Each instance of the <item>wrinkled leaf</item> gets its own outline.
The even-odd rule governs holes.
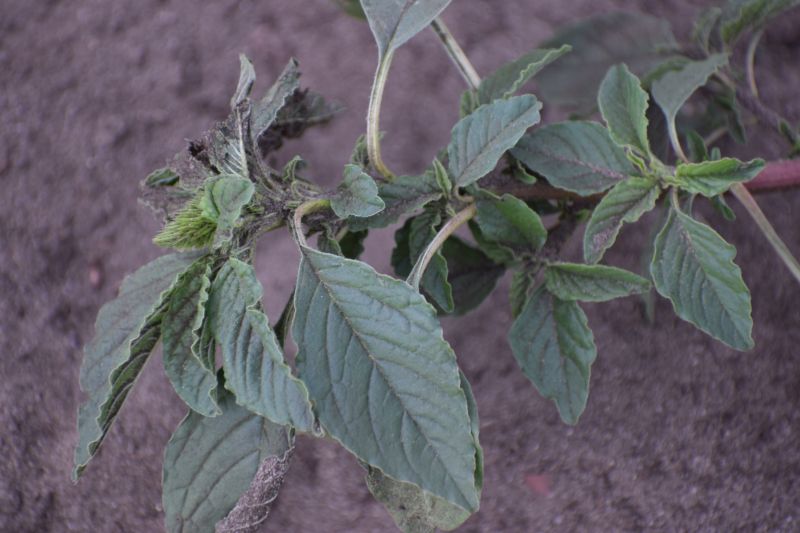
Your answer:
[[[545,243],[547,236],[547,232],[539,215],[534,211],[523,201],[509,194],[505,194],[499,200],[488,196],[478,198],[476,203],[477,211],[475,219],[484,238],[502,245],[515,252],[525,253],[538,251]]]
[[[377,273],[366,264],[302,247],[302,258],[295,296],[296,316],[292,332],[299,349],[297,363],[301,377],[308,385],[320,423],[326,431],[360,459],[396,480],[413,483],[427,491],[467,510],[475,510],[479,504],[475,479],[475,444],[470,429],[467,401],[460,385],[458,369],[453,351],[444,340],[433,308],[406,283]]]
[[[123,281],[117,298],[107,303],[100,309],[95,324],[95,336],[84,348],[84,358],[80,374],[80,387],[89,397],[80,407],[78,414],[78,442],[75,453],[73,478],[77,479],[99,447],[150,353],[157,342],[161,332],[162,307],[169,292],[180,274],[199,257],[198,253],[165,255],[142,267]]]
[[[533,383],[541,395],[555,402],[562,420],[569,424],[576,424],[586,405],[589,390],[590,368],[596,357],[596,346],[587,319],[577,302],[561,300],[540,287],[527,302],[509,330],[509,341],[513,352],[524,373]]]
[[[165,371],[178,395],[191,409],[204,416],[217,416],[220,412],[213,397],[217,382],[214,360],[208,360],[207,354],[203,353],[200,335],[203,324],[206,319],[206,305],[210,283],[211,263],[201,259],[188,268],[178,279],[170,295],[162,323],[163,345],[163,358]]]
[[[556,297],[562,300],[573,301],[601,302],[634,294],[640,294],[650,290],[651,285],[649,281],[637,275],[622,269],[601,265],[588,265],[569,263],[550,263],[545,270],[545,282],[547,290]]]
[[[405,216],[414,213],[429,203],[441,197],[442,193],[432,173],[426,173],[420,176],[400,176],[389,182],[379,184],[379,195],[385,205],[384,210],[370,217],[364,218],[352,218],[347,222],[352,231],[385,227],[396,222]]]
[[[222,175],[209,180],[206,186],[204,201],[204,210],[213,212],[217,221],[216,242],[230,240],[232,230],[236,227],[243,208],[249,203],[254,193],[254,184],[248,179],[233,175]]]
[[[528,128],[539,122],[541,104],[533,95],[525,95],[497,101],[480,107],[476,111],[460,120],[453,128],[448,151],[450,177],[456,184],[463,187],[475,182],[495,168],[498,161],[506,151],[513,147]]]
[[[745,350],[753,347],[750,293],[742,278],[740,269],[733,261],[737,251],[712,229],[673,207],[663,228],[656,239],[654,253],[650,268],[655,286],[659,293],[671,300],[676,314],[712,336],[736,349]]]
[[[442,247],[441,252],[447,263],[447,280],[452,288],[453,306],[452,314],[463,315],[477,307],[489,296],[505,271],[503,266],[494,262],[480,250],[469,245],[454,235],[447,239]]]
[[[545,177],[553,186],[583,195],[589,195],[601,192],[615,185],[637,171],[627,158],[623,149],[616,145],[605,128],[598,123],[577,121],[559,123],[546,126],[524,136],[511,153],[527,167]]]
[[[678,164],[675,176],[677,185],[682,189],[694,194],[699,194],[710,197],[724,193],[734,184],[748,181],[756,177],[765,166],[765,162],[759,158],[746,163],[732,158],[724,158],[714,161],[709,161],[698,163]]]
[[[613,245],[623,224],[636,222],[644,214],[653,209],[661,191],[657,181],[650,178],[630,178],[619,183],[604,196],[593,211],[585,230],[583,246],[585,260],[589,263],[596,263],[601,260],[606,250]]]
[[[379,48],[379,53],[382,57],[392,52],[430,24],[449,4],[451,0],[361,0],[361,4]]]
[[[293,438],[289,430],[236,405],[234,397],[220,386],[219,402],[222,414],[211,419],[190,411],[167,443],[163,469],[163,503],[166,530],[170,533],[198,533],[215,531],[215,524],[226,517],[249,487],[257,475],[273,474],[264,480],[271,484],[269,492],[278,491],[287,468],[293,445]]]
[[[265,315],[260,309],[262,289],[251,266],[232,257],[221,268],[212,285],[208,306],[213,332],[222,349],[223,363],[226,379],[225,387],[235,394],[237,403],[277,424],[295,426],[299,431],[313,432],[314,420],[307,390],[303,382],[293,376],[290,368],[285,361],[278,341]]]
[[[240,54],[240,75],[236,90],[231,100],[231,108],[235,109],[249,97],[253,85],[256,79],[255,71],[252,63],[244,54]]]
[[[535,49],[523,55],[517,59],[502,66],[493,73],[482,80],[477,91],[477,105],[489,104],[496,99],[505,99],[514,95],[534,76],[545,67],[571,50],[570,45],[564,45],[558,48],[548,49]]]
[[[365,173],[361,167],[351,164],[345,166],[343,180],[331,200],[331,208],[339,218],[358,217],[368,217],[374,215],[384,209],[385,205],[383,200],[378,196],[378,188],[372,177]]]
[[[602,115],[607,124],[610,135],[617,144],[634,148],[642,155],[646,156],[651,153],[647,136],[648,122],[646,115],[649,99],[648,94],[642,89],[639,79],[629,71],[626,65],[622,64],[611,68],[601,84],[598,96],[598,105]]]
[[[251,115],[251,138],[254,145],[259,139],[274,123],[280,110],[287,104],[290,98],[299,89],[299,76],[298,64],[295,59],[291,59],[279,77],[261,100],[253,103]]]

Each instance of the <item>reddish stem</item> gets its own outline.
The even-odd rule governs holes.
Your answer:
[[[745,184],[747,189],[753,192],[761,192],[779,190],[793,188],[800,186],[800,159],[796,160],[782,160],[769,162],[761,173],[755,178]]]

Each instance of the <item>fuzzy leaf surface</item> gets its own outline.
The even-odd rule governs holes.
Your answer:
[[[656,180],[648,178],[638,178],[634,177],[618,183],[603,197],[593,211],[585,230],[583,246],[585,260],[589,263],[596,263],[601,260],[606,250],[613,245],[623,224],[636,222],[644,214],[653,209],[660,193],[660,188]]]
[[[206,317],[206,305],[210,283],[211,263],[201,259],[189,267],[179,278],[169,298],[162,324],[163,344],[163,358],[165,371],[178,395],[192,410],[205,416],[217,416],[220,412],[213,395],[217,385],[217,378],[213,359],[208,361],[207,354],[202,353],[201,330]]]
[[[240,54],[240,75],[236,90],[231,100],[231,108],[235,109],[240,104],[246,100],[249,96],[256,78],[256,74],[252,63],[244,54]]]
[[[670,300],[677,315],[710,335],[739,350],[746,350],[753,347],[750,293],[742,278],[740,269],[733,261],[737,251],[710,227],[697,221],[673,207],[663,228],[656,238],[653,258],[650,266],[652,278],[659,293]]]
[[[511,153],[527,167],[545,177],[553,186],[583,195],[589,195],[605,191],[637,171],[627,158],[623,149],[613,142],[606,128],[595,122],[574,121],[558,123],[546,126],[524,136]]]
[[[250,201],[254,193],[254,184],[248,179],[234,175],[221,175],[209,181],[206,186],[205,205],[215,213],[217,224],[217,238],[230,240],[230,231],[235,227],[243,209]]]
[[[451,179],[459,186],[466,186],[475,182],[495,168],[498,161],[506,151],[514,147],[527,129],[539,122],[542,104],[532,95],[524,95],[502,100],[498,100],[480,107],[471,114],[461,119],[454,127],[451,133],[451,139],[448,149],[449,164],[448,168]]]
[[[382,57],[399,47],[431,23],[449,4],[451,0],[361,0],[361,4],[379,48],[379,52]]]
[[[748,181],[756,177],[765,166],[765,161],[758,159],[744,162],[731,158],[724,158],[718,160],[699,163],[679,164],[676,169],[677,185],[682,189],[694,194],[700,194],[708,197],[712,197],[724,193],[734,184]]]
[[[452,236],[447,239],[442,247],[441,251],[447,263],[448,274],[447,279],[452,288],[453,306],[452,314],[463,315],[479,306],[493,290],[505,271],[503,266],[493,261],[479,249],[469,245],[457,237]]]
[[[314,420],[307,390],[303,382],[293,376],[290,368],[285,361],[279,344],[266,316],[260,309],[262,289],[251,266],[232,257],[221,268],[212,285],[208,306],[213,332],[222,349],[223,363],[226,379],[225,387],[235,394],[237,403],[277,424],[295,426],[299,431],[313,432]]]
[[[646,156],[651,152],[647,135],[648,121],[646,116],[649,100],[648,94],[642,88],[639,78],[630,72],[625,64],[612,66],[600,86],[598,97],[598,105],[613,140],[621,146],[631,146],[641,154]]]
[[[89,396],[78,410],[78,444],[75,452],[73,478],[77,479],[95,454],[161,334],[162,307],[169,292],[181,273],[201,256],[198,252],[163,256],[142,267],[123,281],[117,298],[107,303],[100,309],[95,324],[95,336],[84,348],[84,358],[80,373],[80,387]]]
[[[291,59],[275,82],[261,100],[253,103],[251,114],[251,138],[254,145],[258,138],[272,126],[282,108],[286,105],[290,98],[299,88],[299,76],[298,64],[295,59]]]
[[[564,45],[558,48],[535,49],[502,66],[493,73],[482,80],[477,92],[478,105],[488,104],[497,99],[505,99],[511,97],[517,92],[542,69],[571,50],[570,45]]]
[[[589,390],[590,368],[596,357],[596,346],[587,319],[577,302],[560,300],[541,286],[528,300],[509,331],[509,341],[513,352],[524,373],[543,396],[555,402],[562,420],[569,424],[576,424],[586,405]]]
[[[320,423],[326,431],[360,459],[396,480],[412,483],[433,494],[470,511],[478,508],[478,492],[475,482],[475,444],[471,433],[467,402],[459,380],[459,372],[453,351],[444,339],[433,308],[408,284],[380,274],[363,263],[301,247],[302,257],[295,297],[296,316],[292,332],[299,349],[297,363],[301,377],[308,385]]]
[[[343,180],[331,200],[331,207],[336,215],[340,218],[355,217],[368,217],[376,214],[385,208],[384,200],[379,197],[378,188],[372,177],[365,173],[361,167],[349,163],[345,168]]]
[[[389,182],[384,182],[379,185],[379,195],[386,207],[375,215],[365,218],[352,218],[347,222],[350,229],[354,231],[376,228],[383,228],[420,209],[429,203],[441,197],[442,193],[432,173],[426,173],[420,176],[400,176]]]
[[[502,245],[514,251],[525,252],[535,252],[543,246],[547,237],[547,232],[539,215],[523,201],[509,194],[505,194],[499,199],[488,197],[479,198],[476,203],[477,211],[475,219],[484,238]]]
[[[640,294],[650,290],[651,285],[649,281],[635,274],[619,268],[601,265],[588,265],[569,263],[550,263],[545,270],[545,284],[548,291],[560,300],[573,301],[601,302],[634,294]]]
[[[287,428],[277,425],[237,405],[233,396],[219,386],[221,415],[210,419],[192,411],[182,421],[168,442],[164,458],[162,503],[164,509],[166,530],[170,533],[214,533],[217,522],[224,519],[247,490],[262,465],[266,462],[287,461],[293,446],[293,438]],[[282,476],[278,476],[277,485],[282,481]]]

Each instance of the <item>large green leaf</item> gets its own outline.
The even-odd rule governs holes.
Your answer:
[[[438,497],[425,492],[413,484],[397,481],[383,474],[379,469],[368,467],[366,483],[373,496],[384,505],[400,530],[406,533],[434,533],[437,529],[448,531],[456,529],[470,516],[469,512]],[[478,442],[479,424],[476,404],[469,384],[464,374],[460,373],[462,386],[468,402],[472,432],[476,445],[476,485],[479,490],[482,486],[483,468],[483,453]]]
[[[547,290],[556,297],[562,300],[574,301],[600,302],[636,294],[640,294],[650,290],[651,285],[649,281],[637,275],[622,269],[601,265],[589,265],[569,263],[550,263],[545,270],[545,282]]]
[[[693,219],[673,206],[663,228],[656,238],[653,258],[650,267],[657,291],[671,300],[676,314],[721,341],[739,350],[745,350],[753,347],[750,293],[742,278],[740,269],[733,261],[737,251],[711,228]]]
[[[598,105],[602,115],[608,126],[609,133],[614,141],[621,146],[629,146],[635,149],[642,155],[646,156],[650,154],[650,148],[647,135],[648,123],[646,115],[649,99],[648,94],[642,89],[639,78],[630,72],[624,63],[611,68],[601,84],[598,95]]]
[[[571,47],[567,44],[558,48],[548,49],[535,49],[502,66],[493,73],[482,80],[477,91],[477,105],[489,104],[496,99],[503,99],[511,97],[517,92],[534,76],[546,66],[570,51]]]
[[[211,265],[209,261],[201,259],[188,268],[179,278],[170,295],[162,323],[163,345],[163,359],[166,373],[177,393],[191,409],[205,416],[217,416],[220,412],[214,398],[214,393],[217,383],[214,360],[208,358],[202,349],[201,330],[206,317],[206,305],[210,283]]]
[[[580,115],[590,114],[596,106],[597,89],[609,68],[617,63],[626,63],[635,74],[643,75],[669,55],[677,51],[678,47],[667,20],[637,13],[615,12],[592,17],[562,29],[551,39],[543,43],[543,47],[556,47],[566,44],[572,45],[572,52],[544,71],[537,77],[539,92],[547,104],[563,107]]]
[[[540,121],[541,104],[533,95],[524,95],[502,100],[498,100],[480,107],[473,113],[461,119],[453,128],[448,149],[448,168],[451,179],[459,186],[466,186],[476,181],[494,169],[500,157],[517,143],[527,129]]]
[[[144,266],[124,280],[117,298],[105,304],[99,311],[95,325],[95,336],[85,347],[84,358],[80,373],[80,387],[89,396],[78,410],[78,443],[75,452],[73,478],[77,479],[98,449],[160,335],[164,304],[167,294],[181,273],[185,270],[199,257],[198,253],[165,255]]]
[[[389,182],[384,182],[379,185],[379,195],[386,207],[375,215],[365,218],[352,218],[347,222],[351,230],[356,231],[367,229],[385,227],[418,210],[430,202],[442,197],[442,193],[432,173],[428,172],[420,176],[400,176]]]
[[[577,302],[560,300],[541,286],[526,303],[509,332],[509,341],[513,352],[525,375],[533,382],[540,394],[555,402],[562,420],[569,424],[576,424],[586,405],[589,389],[590,367],[596,357],[596,348],[587,319]]]
[[[496,263],[480,250],[467,244],[454,235],[447,239],[442,247],[441,252],[447,262],[447,279],[452,289],[453,303],[453,315],[463,315],[480,305],[493,290],[497,282],[505,271],[503,265]]]
[[[380,55],[384,56],[396,49],[423,29],[446,8],[451,0],[361,0],[362,6],[378,45]]]
[[[331,208],[339,218],[356,217],[368,217],[374,215],[384,209],[385,205],[383,200],[378,196],[378,188],[372,177],[367,174],[357,165],[349,164],[345,166],[343,180],[331,199]]]
[[[800,0],[730,0],[723,11],[720,33],[724,42],[730,44],[734,42],[743,34],[757,30],[763,27],[767,21],[784,11],[800,5]]]
[[[700,194],[708,197],[712,197],[726,192],[733,184],[748,181],[758,175],[765,166],[765,162],[759,158],[746,163],[732,158],[724,158],[718,160],[699,163],[679,164],[676,169],[675,177],[678,187],[694,194]]]
[[[614,143],[606,129],[600,124],[593,122],[574,121],[548,125],[524,136],[512,151],[512,155],[532,170],[544,176],[553,186],[585,195],[589,195],[601,192],[615,185],[637,171],[626,157],[624,150]]]
[[[260,136],[266,132],[275,122],[279,113],[286,105],[291,96],[298,90],[300,75],[296,59],[291,59],[284,69],[279,77],[261,100],[253,103],[251,114],[251,140],[254,145]]]
[[[303,247],[295,298],[296,315],[292,333],[299,348],[297,363],[301,377],[308,385],[320,423],[326,431],[360,459],[398,481],[410,482],[471,512],[478,507],[478,494],[475,482],[475,443],[471,433],[467,402],[459,381],[459,374],[454,353],[444,339],[433,308],[408,284],[378,273],[366,264]]]
[[[223,414],[210,419],[191,411],[180,424],[168,442],[164,458],[163,475],[163,504],[166,530],[170,533],[213,533],[217,523],[226,517],[255,480],[263,487],[267,484],[267,496],[278,489],[288,468],[293,446],[293,436],[289,430],[236,405],[234,397],[220,386],[220,406]],[[258,502],[262,509],[270,504],[268,500]]]
[[[630,178],[615,185],[602,199],[595,208],[590,218],[585,231],[583,247],[585,260],[590,263],[596,263],[601,260],[606,250],[613,245],[623,224],[635,222],[645,213],[653,209],[661,191],[657,180],[649,178]]]
[[[477,211],[475,219],[485,239],[499,244],[519,253],[532,253],[540,249],[545,243],[548,234],[539,215],[523,201],[509,194],[504,194],[501,198],[497,199],[490,196],[479,197],[476,203]]]
[[[221,347],[227,388],[234,393],[239,404],[278,424],[293,426],[304,432],[313,432],[314,420],[307,390],[303,382],[294,377],[284,359],[282,351],[265,315],[260,309],[262,290],[252,266],[231,257],[221,268],[212,285],[208,306],[213,332]]]

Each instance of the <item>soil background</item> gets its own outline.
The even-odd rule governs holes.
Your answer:
[[[160,483],[163,446],[185,411],[163,374],[158,353],[152,358],[101,450],[77,486],[69,478],[76,439],[75,414],[81,396],[77,382],[83,344],[90,339],[98,307],[113,296],[123,276],[160,253],[150,241],[159,224],[137,200],[140,181],[224,115],[237,79],[239,51],[251,57],[260,76],[256,91],[264,91],[292,55],[301,62],[303,83],[344,104],[348,109],[327,127],[289,144],[276,156],[279,164],[300,152],[312,165],[310,173],[325,184],[334,184],[363,125],[376,53],[367,25],[340,14],[330,0],[214,1],[0,0],[0,463],[0,532],[153,532],[161,530]],[[756,348],[748,353],[733,352],[674,317],[667,301],[657,302],[657,328],[646,325],[638,298],[585,306],[599,347],[587,410],[576,428],[562,424],[552,403],[542,399],[518,369],[504,336],[510,324],[506,277],[492,297],[468,317],[445,321],[445,330],[473,387],[478,401],[487,466],[482,509],[461,528],[467,532],[676,531],[800,531],[800,289],[738,208],[740,224],[729,224],[707,209],[706,217],[739,250],[738,261],[753,295]],[[690,32],[691,18],[705,3],[686,0],[458,0],[443,16],[482,74],[538,44],[566,21],[612,9],[640,10],[669,19],[679,35]],[[384,106],[385,151],[391,167],[418,173],[448,140],[463,83],[428,30],[398,52]],[[391,532],[391,518],[370,497],[355,459],[331,442],[300,437],[292,469],[264,531],[317,532]],[[763,97],[797,123],[800,119],[800,13],[793,11],[767,33],[758,57]],[[271,317],[275,319],[295,280],[297,255],[287,237],[275,235],[261,243],[257,263]],[[800,256],[800,192],[762,194],[759,199],[793,252]],[[647,230],[628,229],[607,257],[608,263],[636,269]],[[766,132],[748,150],[726,145],[735,155],[777,158],[785,147],[777,136]],[[367,260],[387,272],[391,230],[371,235]],[[579,237],[567,247],[576,254]]]

